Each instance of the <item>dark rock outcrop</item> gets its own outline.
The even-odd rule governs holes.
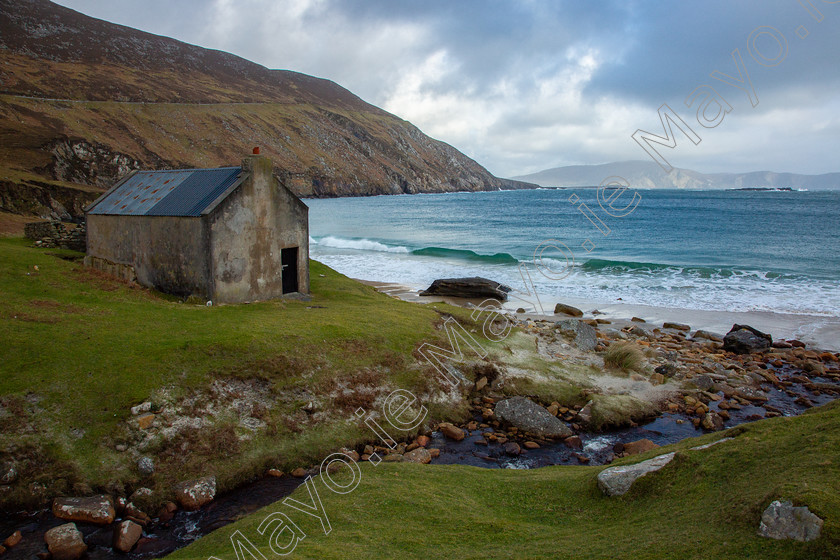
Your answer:
[[[511,288],[503,284],[487,279],[479,277],[467,277],[463,278],[437,279],[433,282],[430,287],[420,293],[421,296],[441,296],[471,298],[490,298],[502,301],[506,301]]]
[[[725,336],[723,340],[723,349],[732,352],[739,354],[746,354],[770,348],[772,344],[772,337],[768,334],[762,332],[749,326],[734,324],[731,330]]]

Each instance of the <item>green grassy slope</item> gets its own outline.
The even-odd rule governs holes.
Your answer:
[[[530,471],[477,469],[472,467],[399,464],[362,465],[360,485],[344,496],[329,491],[319,479],[314,481],[333,530],[326,536],[317,520],[278,503],[217,531],[169,557],[175,560],[217,558],[224,560],[236,558],[229,538],[237,529],[268,558],[273,557],[268,545],[270,530],[262,537],[257,530],[261,521],[274,510],[286,513],[308,535],[288,557],[327,559],[377,557],[461,559],[465,558],[686,559],[808,559],[840,557],[840,495],[837,491],[840,478],[840,406],[836,402],[797,417],[771,419],[730,429],[726,434],[736,439],[701,451],[687,448],[721,438],[721,434],[704,436],[616,462],[631,463],[676,449],[680,452],[663,470],[638,480],[626,496],[607,498],[596,487],[596,476],[603,467],[548,467]],[[819,539],[810,543],[770,540],[756,536],[761,513],[773,499],[782,497],[806,505],[826,521]],[[310,502],[303,486],[292,497],[306,504]],[[335,478],[351,479],[345,467]]]
[[[290,468],[309,465],[342,445],[352,445],[372,436],[348,420],[357,406],[369,406],[384,392],[400,386],[421,393],[435,389],[435,382],[411,354],[420,343],[440,340],[437,310],[392,299],[312,261],[311,301],[276,301],[235,306],[211,306],[183,303],[161,294],[116,281],[58,256],[78,258],[81,254],[31,248],[26,240],[3,238],[0,242],[0,460],[13,459],[21,475],[13,493],[0,495],[0,505],[32,501],[31,482],[45,485],[44,495],[105,489],[122,495],[141,485],[167,490],[175,480],[214,473],[226,489],[267,467]],[[160,419],[153,430],[140,430],[129,408],[147,400],[177,415],[168,419],[198,418],[211,424],[168,437],[159,435],[169,427]],[[247,413],[265,425],[255,432],[242,427],[234,405],[237,398],[264,403]],[[152,478],[142,478],[136,470],[136,456],[116,450],[121,444],[153,457],[158,469]],[[320,413],[307,416],[300,408],[314,400]],[[220,382],[227,392],[215,390]]]

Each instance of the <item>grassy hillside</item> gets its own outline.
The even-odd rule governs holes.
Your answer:
[[[659,472],[639,479],[624,497],[606,498],[596,487],[596,476],[603,467],[547,467],[531,471],[478,469],[472,467],[399,464],[362,465],[361,483],[351,493],[340,495],[327,490],[319,479],[315,483],[333,531],[325,536],[318,520],[276,503],[232,525],[220,529],[170,556],[174,560],[204,560],[212,556],[225,560],[236,558],[229,539],[237,529],[268,558],[273,557],[268,545],[270,532],[259,535],[258,524],[274,510],[287,514],[307,534],[289,558],[341,559],[374,556],[427,559],[548,558],[602,559],[808,559],[840,557],[840,494],[836,491],[840,472],[840,403],[835,402],[798,417],[766,420],[733,428],[724,434],[736,439],[701,451],[687,448],[722,438],[721,434],[704,436],[616,462],[630,463],[678,449],[675,459]],[[820,539],[809,543],[770,540],[756,535],[761,514],[771,501],[781,497],[806,506],[826,521]],[[311,503],[303,486],[291,496],[304,503]],[[351,480],[346,472],[332,476],[345,485]]]
[[[311,301],[276,301],[235,306],[204,306],[204,302],[188,303],[112,279],[79,265],[77,252],[34,250],[26,240],[0,237],[0,447],[0,462],[13,459],[21,476],[11,492],[0,493],[0,505],[31,504],[60,493],[85,493],[98,489],[128,495],[140,485],[159,489],[164,497],[175,480],[215,473],[225,489],[270,467],[285,469],[312,464],[342,445],[352,445],[373,437],[349,419],[358,405],[370,408],[398,386],[427,396],[440,388],[434,376],[411,355],[421,342],[441,340],[439,309],[397,301],[312,261]],[[129,408],[149,400],[157,413],[151,426],[142,429]],[[157,471],[150,477],[140,476],[135,463],[142,455],[153,457]],[[442,400],[433,414],[457,414],[460,403]],[[461,324],[471,324],[468,317],[460,317]]]

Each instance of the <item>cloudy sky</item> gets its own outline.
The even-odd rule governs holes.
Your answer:
[[[92,16],[207,47],[228,51],[272,68],[290,69],[336,81],[362,98],[418,125],[425,133],[452,144],[499,176],[514,176],[557,166],[649,158],[631,136],[638,129],[663,135],[657,108],[667,103],[701,139],[696,145],[675,129],[678,145],[673,150],[653,144],[672,165],[706,172],[768,170],[807,173],[840,172],[840,0],[708,0],[701,2],[554,0],[422,0],[58,0],[61,4]],[[709,77],[714,70],[739,78],[732,52],[737,48],[743,60],[741,79],[748,73],[759,102],[754,108],[746,91]],[[701,85],[711,86],[730,111],[721,113],[705,88],[689,108],[685,99]],[[699,123],[696,110],[705,102],[706,128]]]

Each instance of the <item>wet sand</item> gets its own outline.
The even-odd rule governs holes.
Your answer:
[[[701,329],[721,335],[726,334],[734,324],[748,325],[772,335],[774,339],[796,339],[818,348],[840,352],[840,317],[777,313],[761,311],[741,312],[714,311],[659,307],[618,302],[606,303],[567,297],[561,302],[581,309],[587,318],[598,318],[613,321],[619,326],[635,316],[656,327],[667,321],[683,323],[691,326],[692,330]],[[477,305],[483,300],[432,296],[420,296],[418,292],[426,287],[360,280],[358,281],[374,287],[379,291],[403,300],[422,303],[443,302],[464,306],[467,302]],[[543,313],[532,311],[519,316],[537,319],[566,317],[552,313],[556,301],[542,301]],[[514,300],[502,304],[505,309],[513,312],[523,304]],[[596,310],[601,313],[595,316],[591,313]]]

